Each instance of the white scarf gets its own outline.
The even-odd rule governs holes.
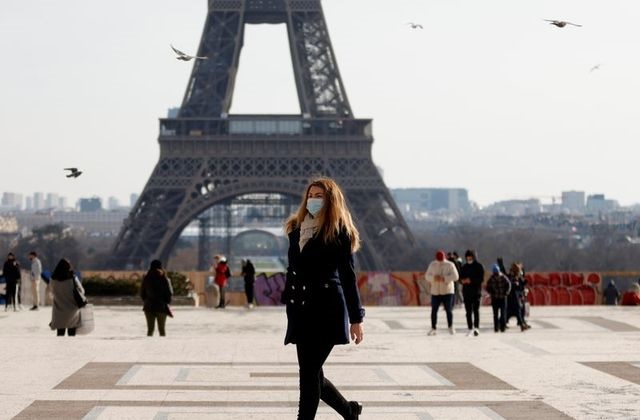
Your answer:
[[[310,216],[308,213],[305,218],[301,224],[300,229],[299,250],[300,248],[300,252],[306,244],[317,232],[319,228],[319,220]]]

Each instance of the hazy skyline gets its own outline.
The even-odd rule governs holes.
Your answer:
[[[628,184],[634,179],[640,133],[640,58],[636,53],[640,37],[640,4],[631,0],[542,0],[517,2],[506,0],[347,0],[323,0],[323,4],[339,66],[356,118],[374,118],[374,162],[383,169],[387,187],[456,187],[469,189],[470,199],[483,206],[499,200],[535,197],[545,201],[565,190],[584,190],[588,194],[603,193],[625,205],[640,202],[640,193]],[[0,120],[3,161],[0,167],[0,191],[13,191],[28,195],[36,191],[60,193],[74,202],[78,197],[115,196],[126,204],[130,193],[141,193],[158,159],[158,119],[181,102],[192,65],[176,60],[169,43],[188,53],[196,53],[206,13],[206,0],[150,0],[101,2],[82,0],[3,0],[0,4],[0,45],[5,56],[0,71]],[[231,113],[299,113],[284,25],[248,26]],[[559,19],[579,23],[584,27],[555,28],[542,19]],[[85,172],[79,179],[66,179],[63,167],[76,166]],[[409,29],[407,22],[421,23],[424,30]]]

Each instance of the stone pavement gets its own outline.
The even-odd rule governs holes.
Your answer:
[[[365,323],[365,340],[361,345],[337,346],[327,362],[325,372],[349,398],[363,402],[362,419],[392,420],[401,419],[640,419],[640,309],[632,307],[532,307],[531,330],[524,333],[513,327],[502,335],[492,332],[490,308],[481,308],[482,329],[479,338],[467,337],[463,309],[457,309],[453,316],[458,333],[452,336],[443,328],[436,337],[427,337],[429,308],[369,307]],[[147,419],[151,420],[206,419],[295,419],[297,401],[297,366],[294,346],[282,346],[285,323],[283,308],[227,309],[175,308],[176,317],[168,320],[168,337],[145,338],[144,316],[139,307],[95,308],[96,330],[88,336],[58,338],[48,328],[50,308],[34,312],[0,312],[0,335],[2,342],[0,393],[0,419]],[[339,418],[322,404],[316,419]],[[441,311],[440,324],[446,320]]]

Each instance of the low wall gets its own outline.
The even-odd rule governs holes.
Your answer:
[[[603,285],[603,277],[609,277],[612,273],[582,272],[531,272],[526,275],[529,290],[528,301],[533,305],[587,305],[600,304]],[[359,272],[357,276],[357,282],[363,304],[367,306],[426,306],[430,304],[429,284],[424,279],[424,272]],[[257,273],[254,287],[257,304],[261,306],[274,306],[279,304],[285,281],[285,273]],[[218,302],[218,291],[209,272],[183,272],[192,282],[192,291],[189,297],[196,306],[215,306]],[[229,281],[226,297],[230,305],[242,305],[246,303],[243,278],[239,276],[232,276]],[[145,273],[141,271],[85,271],[81,275],[132,279],[140,280]],[[490,298],[484,293],[483,304],[489,304]],[[637,273],[628,273],[630,278]],[[614,273],[619,276],[625,273]]]

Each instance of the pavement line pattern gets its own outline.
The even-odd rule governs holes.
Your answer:
[[[573,317],[571,318],[589,322],[603,328],[616,332],[635,332],[640,331],[640,328],[638,328],[629,324],[600,317],[592,317],[583,316],[579,317]]]
[[[295,409],[298,401],[220,401],[216,402],[156,401],[55,401],[37,400],[16,416],[14,420],[58,419],[73,420],[89,419],[88,415],[101,414],[108,407],[126,407],[131,409],[131,413],[135,413],[136,408],[149,407],[157,409],[158,420],[164,419],[169,407],[180,408],[188,407],[193,408],[219,408],[216,412],[222,414],[233,409],[244,409],[248,411],[252,409],[279,408]],[[407,409],[419,415],[419,420],[433,418],[428,415],[429,408],[435,408],[439,407],[448,408],[454,407],[479,408],[483,414],[497,420],[566,420],[571,418],[558,410],[540,401],[523,401],[497,402],[493,401],[481,402],[464,402],[414,401],[410,402],[388,401],[377,401],[373,402],[363,402],[368,412],[374,414],[378,411],[383,411],[395,408],[402,408]],[[274,420],[290,413],[290,411],[274,416]]]
[[[538,325],[544,329],[560,329],[558,326],[553,324],[549,322],[536,319],[529,321],[532,323],[534,323]]]
[[[611,375],[630,382],[640,385],[640,367],[638,362],[582,362],[580,363],[586,366]]]
[[[438,381],[442,386],[446,386],[455,387],[455,384],[448,380],[443,376],[435,371],[431,368],[426,365],[421,365],[420,368],[424,371],[430,376]]]
[[[383,320],[383,321],[389,328],[393,330],[397,330],[406,329],[406,328],[401,322],[394,320]]]
[[[128,370],[126,374],[121,377],[116,383],[117,386],[124,386],[128,385],[131,380],[138,374],[142,367],[138,365],[134,365]]]
[[[54,389],[67,390],[98,389],[102,390],[119,389],[144,390],[167,390],[248,391],[274,391],[297,390],[298,384],[261,385],[243,384],[230,385],[225,381],[208,385],[178,385],[174,384],[156,385],[132,385],[131,382],[135,375],[141,371],[142,367],[165,366],[174,366],[187,370],[187,374],[178,373],[178,378],[187,379],[189,367],[194,364],[168,363],[126,363],[90,362],[58,384]],[[437,385],[398,384],[394,381],[386,371],[384,379],[390,378],[391,382],[376,384],[343,384],[340,389],[364,391],[408,391],[431,390],[515,390],[516,388],[470,363],[462,362],[450,363],[402,363],[397,366],[411,366],[422,370],[437,381]],[[292,378],[291,373],[273,372],[258,372],[252,378]],[[345,363],[340,366],[371,366],[375,369],[392,368],[395,363],[371,364],[367,365]],[[212,367],[216,364],[197,364],[196,366]],[[297,366],[297,364],[276,364],[276,366]]]
[[[547,355],[552,354],[545,350],[525,342],[520,340],[513,340],[505,341],[505,343],[522,351],[535,356]]]

